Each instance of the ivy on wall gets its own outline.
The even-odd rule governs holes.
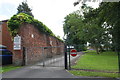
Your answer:
[[[43,32],[52,36],[55,36],[51,30],[41,22],[35,19],[31,16],[24,13],[20,13],[17,15],[12,16],[10,20],[8,22],[8,27],[10,31],[12,36],[15,36],[18,32],[18,30],[21,24],[25,23],[32,24],[37,28],[38,28],[39,31]]]
[[[62,41],[61,39],[55,36],[51,30],[45,25],[41,22],[36,19],[35,19],[31,16],[24,13],[20,13],[16,15],[15,16],[14,14],[8,22],[8,28],[11,33],[10,33],[13,37],[17,35],[20,25],[23,25],[21,24],[26,23],[34,25],[39,31],[51,36],[55,37],[58,39]]]

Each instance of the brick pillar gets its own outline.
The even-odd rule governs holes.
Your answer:
[[[14,50],[13,48],[13,54],[14,52],[13,57],[13,64],[16,66],[22,66],[23,64],[24,59],[23,58],[23,51],[22,40],[22,36],[20,39],[20,37],[16,35],[18,38],[15,39],[15,43],[14,42],[13,40],[13,45],[14,47],[14,43],[16,47],[16,44],[20,44],[21,45],[21,49],[19,49],[15,48],[18,50]],[[20,41],[19,43],[18,39],[19,37]],[[17,40],[17,43],[16,42]]]
[[[14,50],[13,53],[14,51],[13,58],[13,64],[16,66],[22,66],[23,62],[23,59],[22,50]]]

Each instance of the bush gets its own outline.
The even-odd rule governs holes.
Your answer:
[[[13,15],[9,21],[8,20],[8,25],[9,31],[10,31],[12,36],[16,36],[16,35],[18,32],[18,30],[21,24],[25,23],[32,24],[40,31],[52,36],[54,36],[53,32],[45,25],[41,22],[35,19],[31,16],[24,13],[20,13],[16,15]]]

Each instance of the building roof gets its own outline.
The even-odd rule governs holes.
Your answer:
[[[9,19],[0,21],[1,22],[7,22],[8,20]]]
[[[5,20],[1,20],[0,22],[0,24],[1,26],[3,22],[7,22],[8,20],[9,19]]]

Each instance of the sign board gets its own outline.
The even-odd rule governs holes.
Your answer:
[[[77,55],[77,50],[75,49],[71,49],[70,54],[71,52],[71,56],[73,56],[73,57]]]
[[[21,37],[18,35],[14,37],[14,48],[12,49],[17,50],[21,50]]]
[[[52,40],[49,36],[50,42],[51,47],[53,43],[52,44]]]

